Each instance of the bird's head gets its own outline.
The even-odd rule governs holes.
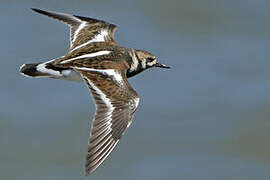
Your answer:
[[[145,70],[146,69],[153,67],[166,68],[170,68],[170,67],[160,63],[158,63],[155,56],[148,52],[143,50],[135,50],[134,54],[133,52],[132,55],[132,62],[130,67],[128,71],[127,72],[127,77],[131,77]]]
[[[163,64],[159,63],[154,55],[146,51],[142,50],[136,50],[137,56],[137,57],[139,60],[141,64],[143,69],[145,69],[153,67],[165,68],[169,69],[170,67]]]

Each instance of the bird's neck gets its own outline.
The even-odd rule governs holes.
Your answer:
[[[139,73],[146,69],[146,65],[141,61],[136,52],[136,50],[132,49],[129,52],[130,58],[131,56],[130,67],[127,71],[127,76],[128,78],[134,76]]]

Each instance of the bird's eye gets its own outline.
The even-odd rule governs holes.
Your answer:
[[[148,57],[147,60],[148,61],[152,62],[153,61],[156,59],[152,57]]]

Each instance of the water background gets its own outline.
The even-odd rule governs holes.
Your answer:
[[[1,34],[0,55],[0,179],[54,180],[65,179],[113,179],[146,180],[150,179],[161,180],[239,180],[270,179],[270,58],[270,1],[266,0],[225,0],[218,1],[208,0],[139,0],[135,1],[127,0],[72,0],[44,1],[22,0],[0,0],[0,30]],[[65,54],[69,47],[69,32],[67,26],[31,11],[31,7],[40,8],[103,19],[118,25],[115,39],[123,46],[147,50],[156,55],[160,62],[171,66],[172,70],[150,69],[129,80],[141,97],[141,101],[132,124],[119,144],[102,166],[90,177],[85,177],[83,167],[90,126],[95,107],[86,86],[82,84],[49,79],[32,79],[21,76],[18,71],[21,64],[49,60]]]

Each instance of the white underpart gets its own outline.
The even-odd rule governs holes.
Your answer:
[[[111,76],[117,81],[120,83],[124,82],[123,81],[121,74],[119,74],[116,70],[112,69],[108,69],[104,70],[89,68],[83,67],[72,67],[75,69],[87,71],[90,71],[99,72],[106,75]]]
[[[72,43],[75,42],[76,39],[80,31],[86,26],[87,22],[86,21],[82,21],[82,22],[74,33],[72,41]]]
[[[104,42],[106,37],[108,36],[108,31],[106,30],[101,30],[101,32],[95,36],[94,37],[94,38],[90,40],[85,43],[82,44],[78,46],[73,49],[72,50],[71,52],[75,50],[83,47],[91,43],[96,42]]]
[[[92,83],[91,80],[90,81],[87,77],[86,79],[89,84],[96,92],[100,97],[105,104],[108,108],[108,110],[106,114],[107,116],[106,120],[107,119],[106,125],[107,124],[111,126],[112,122],[111,124],[112,118],[112,112],[114,111],[115,107],[113,107],[111,102],[109,98],[107,98],[105,94]]]
[[[112,52],[110,51],[98,51],[98,52],[87,54],[73,58],[60,62],[60,64],[64,64],[70,62],[74,60],[80,59],[87,58],[95,57],[109,54]]]
[[[70,69],[71,70],[64,70],[60,73],[62,73],[62,77],[59,77],[60,79],[72,81],[83,82],[83,80],[80,73],[79,73],[75,71]]]

